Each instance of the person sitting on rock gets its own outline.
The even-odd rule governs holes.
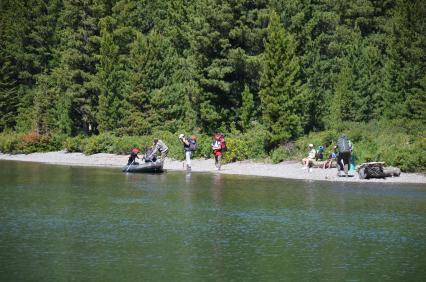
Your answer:
[[[323,169],[331,168],[333,163],[336,159],[337,158],[337,154],[336,149],[337,151],[337,146],[334,146],[332,151],[329,153],[328,158],[325,162],[323,166]]]
[[[316,153],[316,151],[313,144],[309,144],[308,149],[309,147],[309,150],[308,157],[303,159],[302,161],[303,165],[303,169],[308,169],[312,164],[315,159]]]

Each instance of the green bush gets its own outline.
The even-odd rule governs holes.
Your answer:
[[[234,136],[235,138],[239,138],[246,144],[247,148],[247,159],[263,159],[267,157],[266,151],[265,151],[268,134],[267,130],[263,126],[256,122],[251,122],[252,127],[244,133],[239,136]]]
[[[63,149],[64,149],[68,152],[83,152],[83,143],[84,137],[81,135],[74,137],[69,137],[64,140],[63,145]]]
[[[198,148],[194,155],[195,158],[211,158],[212,156],[212,151],[211,146],[213,139],[212,141],[212,137],[205,135],[201,135],[197,137]]]
[[[271,159],[273,163],[279,163],[285,160],[287,160],[291,158],[291,153],[288,148],[287,148],[284,146],[280,146],[271,152]]]
[[[238,138],[233,138],[229,137],[231,138],[226,138],[227,150],[224,154],[223,157],[223,163],[227,163],[244,160],[248,158],[248,145],[242,140]]]
[[[110,134],[102,134],[88,138],[83,141],[83,153],[87,155],[89,155],[103,152],[108,153],[114,153],[112,149],[113,149],[113,145],[117,138],[117,137],[114,136]]]
[[[388,122],[384,121],[372,121],[368,123],[358,123],[350,122],[342,123],[335,128],[319,132],[313,132],[292,142],[283,143],[269,153],[274,164],[286,160],[300,160],[308,154],[308,144],[313,143],[317,148],[320,144],[324,146],[326,155],[330,152],[341,134],[345,133],[353,143],[357,164],[372,161],[383,161],[388,165],[400,167],[402,171],[419,172],[426,172],[426,127],[423,123],[400,120]],[[137,147],[143,152],[145,148],[151,146],[154,138],[162,139],[169,146],[169,157],[179,160],[184,160],[183,147],[178,138],[179,134],[193,135],[189,132],[172,133],[165,131],[157,131],[150,135],[142,136],[116,136],[112,134],[103,134],[87,137],[82,136],[68,137],[61,135],[40,135],[34,132],[24,133],[4,132],[0,134],[0,151],[4,153],[28,153],[40,151],[48,151],[64,149],[70,152],[83,152],[87,154],[103,153],[128,154],[132,148]],[[228,150],[224,155],[224,163],[248,159],[264,159],[268,156],[265,150],[265,146],[268,134],[265,128],[254,121],[246,132],[242,133],[234,128],[231,132],[225,134]],[[198,149],[194,153],[193,158],[209,158],[213,157],[211,146],[213,136],[204,134],[197,134]]]
[[[5,153],[15,153],[17,150],[20,138],[21,138],[20,135],[13,133],[2,133],[4,134],[0,134],[0,152]]]
[[[139,148],[143,153],[145,149],[148,145],[148,141],[143,138],[135,136],[124,136],[122,137],[118,137],[114,138],[114,142],[111,147],[112,153],[119,154],[126,154],[130,153],[131,149],[134,148]]]

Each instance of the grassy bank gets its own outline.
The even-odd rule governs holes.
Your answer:
[[[228,149],[224,158],[225,162],[250,159],[255,160],[266,160],[276,163],[286,160],[299,160],[307,154],[307,145],[312,142],[316,147],[322,144],[325,148],[325,156],[331,150],[339,136],[343,133],[347,134],[353,143],[357,163],[372,161],[384,161],[389,165],[396,166],[407,172],[426,172],[426,132],[424,124],[400,122],[343,123],[335,129],[318,132],[313,132],[292,142],[283,143],[272,151],[266,152],[265,146],[268,134],[260,125],[254,124],[252,128],[244,133],[234,131],[226,134]],[[0,151],[4,153],[26,153],[61,150],[66,150],[70,152],[82,152],[88,155],[98,153],[128,154],[131,148],[137,147],[142,149],[151,145],[154,138],[162,139],[170,148],[169,156],[176,159],[183,159],[182,147],[177,137],[179,135],[168,132],[158,132],[148,136],[117,136],[110,134],[103,134],[87,137],[82,136],[70,137],[58,135],[39,135],[35,133],[20,134],[16,133],[0,133]],[[194,158],[211,158],[211,135],[197,134],[199,146]]]

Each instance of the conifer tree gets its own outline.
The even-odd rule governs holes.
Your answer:
[[[57,98],[67,96],[66,100],[71,100],[60,104],[58,99],[55,104],[51,105],[58,107],[58,113],[61,113],[61,105],[70,105],[70,110],[65,109],[64,112],[70,115],[61,114],[55,118],[57,124],[62,124],[61,128],[66,131],[71,128],[72,134],[82,133],[87,134],[96,132],[96,125],[95,112],[98,102],[98,95],[99,91],[95,82],[95,78],[98,48],[96,38],[99,34],[98,21],[104,14],[104,3],[99,0],[84,0],[78,1],[64,0],[64,9],[59,19],[58,23],[60,26],[56,36],[61,39],[55,51],[56,60],[57,64],[47,78],[40,80],[40,83],[48,83],[47,86],[40,85],[41,88],[49,87],[53,88],[52,92],[57,93]],[[35,101],[46,101],[45,95],[49,95],[48,92],[38,91],[38,96]],[[60,127],[52,128],[48,125],[53,123],[49,121],[47,125],[38,125],[39,128],[45,128],[47,131],[58,129]]]
[[[254,113],[254,102],[253,95],[250,91],[249,87],[246,85],[243,92],[242,93],[242,105],[240,109],[240,119],[241,127],[244,129],[248,129]]]
[[[100,90],[99,101],[99,105],[97,111],[97,118],[98,128],[100,132],[113,131],[119,129],[120,122],[127,115],[131,115],[131,111],[126,111],[126,98],[128,95],[130,84],[125,62],[120,57],[120,46],[116,42],[116,37],[115,33],[116,25],[116,20],[108,15],[100,21],[101,30],[99,62],[97,69],[96,79]]]
[[[292,35],[285,31],[276,12],[272,12],[268,28],[267,38],[265,41],[265,50],[260,85],[260,95],[261,99],[264,125],[269,129],[270,135],[270,144],[273,145],[296,137],[301,134],[303,121],[302,119],[301,96],[301,87],[299,77],[299,60],[295,53],[295,43]]]
[[[57,1],[38,0],[22,1],[11,1],[7,0],[0,3],[0,107],[2,114],[0,118],[0,131],[6,128],[14,129],[19,119],[20,111],[25,111],[25,115],[28,120],[31,120],[31,113],[29,109],[32,103],[32,89],[35,85],[36,76],[46,70],[51,54],[53,32],[55,27],[55,22]]]
[[[344,60],[340,73],[337,77],[337,81],[334,96],[331,103],[331,110],[330,117],[327,124],[331,127],[335,127],[340,123],[346,121],[353,121],[355,113],[354,100],[354,95],[352,91],[352,82],[354,78],[353,75],[352,69],[348,61]]]
[[[138,34],[137,38],[132,45],[131,51],[131,55],[132,77],[131,75],[133,97],[138,97],[138,110],[143,118],[141,131],[146,132],[151,132],[152,128],[164,126],[169,127],[166,123],[170,117],[168,112],[181,103],[181,99],[174,97],[175,93],[171,90],[172,78],[178,65],[175,63],[177,62],[176,53],[169,39],[165,37],[154,30],[147,35]],[[175,116],[171,118],[179,118]]]
[[[426,90],[424,86],[424,76],[426,68],[425,54],[426,38],[426,25],[424,19],[424,15],[426,11],[426,3],[423,1],[396,1],[396,5],[392,12],[392,16],[388,28],[388,47],[386,51],[386,60],[383,83],[381,94],[383,105],[381,109],[381,114],[388,119],[403,118],[418,118],[424,121],[424,107]]]

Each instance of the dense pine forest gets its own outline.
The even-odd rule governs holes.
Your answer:
[[[330,145],[344,131],[353,140],[360,161],[383,160],[411,171],[426,170],[426,23],[426,0],[121,0],[1,0],[0,5],[0,146],[0,151],[24,152],[65,148],[90,153],[101,151],[122,152],[153,136],[160,136],[177,148],[176,158],[181,153],[176,133],[195,133],[207,140],[200,140],[200,156],[209,154],[209,136],[216,131],[226,132],[229,140],[228,160],[271,157],[274,162],[301,156],[307,143]]]

